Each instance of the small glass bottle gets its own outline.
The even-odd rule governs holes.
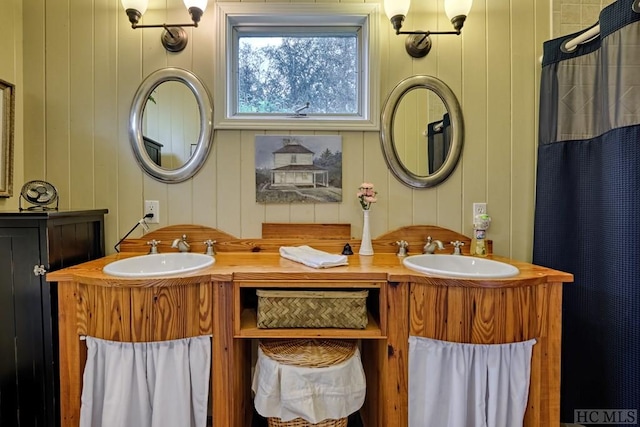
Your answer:
[[[474,229],[472,238],[470,251],[471,255],[486,256],[486,248],[485,244],[486,230],[480,229]]]
[[[491,220],[488,214],[481,214],[475,216],[473,225],[474,229],[471,243],[470,252],[471,255],[483,256],[487,256],[486,239],[486,231],[489,227]]]

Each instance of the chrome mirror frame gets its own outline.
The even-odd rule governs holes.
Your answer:
[[[381,117],[382,128],[380,135],[381,144],[385,160],[393,175],[406,185],[413,188],[427,188],[436,186],[448,178],[455,169],[462,151],[464,136],[464,126],[461,108],[455,94],[443,81],[433,76],[421,75],[415,75],[402,80],[390,93],[385,103]],[[451,142],[449,152],[444,163],[435,173],[425,176],[418,175],[409,170],[401,161],[395,146],[393,131],[394,122],[399,103],[408,92],[419,87],[433,91],[442,100],[450,117],[451,127]]]
[[[189,179],[195,175],[205,163],[213,143],[213,104],[210,94],[200,79],[194,74],[184,69],[173,67],[168,67],[154,72],[147,76],[140,85],[134,96],[130,111],[129,127],[128,132],[131,145],[136,159],[141,168],[149,175],[159,181],[167,183],[178,183]],[[200,122],[199,135],[194,152],[185,164],[175,169],[168,169],[158,166],[150,157],[145,149],[142,128],[143,113],[148,99],[157,86],[170,81],[184,83],[194,94],[198,106]]]

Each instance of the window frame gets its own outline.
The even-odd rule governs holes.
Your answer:
[[[380,125],[379,70],[379,59],[378,4],[358,4],[339,3],[313,4],[234,2],[216,2],[217,24],[221,30],[217,41],[214,110],[214,128],[219,129],[249,129],[334,130],[379,130]],[[361,32],[359,51],[362,74],[359,80],[359,115],[309,115],[301,118],[279,114],[267,114],[253,115],[245,113],[235,114],[237,103],[234,51],[237,47],[235,32],[235,27],[268,28],[279,28],[304,27],[305,23],[311,23],[315,26],[334,27],[358,27]]]

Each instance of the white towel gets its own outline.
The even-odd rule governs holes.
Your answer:
[[[293,247],[280,247],[280,253],[281,257],[298,262],[313,268],[325,268],[346,265],[348,265],[348,261],[346,255],[337,255],[318,250],[306,245]]]

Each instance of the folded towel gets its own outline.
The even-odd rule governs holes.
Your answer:
[[[281,257],[298,262],[313,268],[326,268],[344,265],[348,265],[347,257],[343,255],[336,255],[332,254],[312,248],[306,245],[293,247],[280,247],[280,253]]]

